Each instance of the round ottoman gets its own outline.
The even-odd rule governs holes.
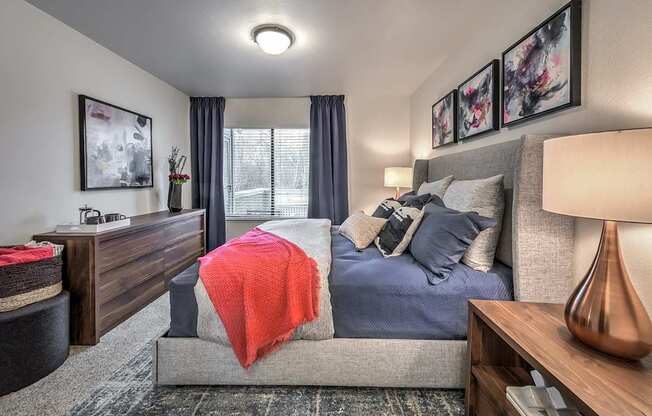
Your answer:
[[[56,296],[24,307],[13,311],[0,313],[0,375],[0,396],[13,392],[37,381],[59,367],[67,359],[69,347],[69,312],[70,298],[68,292],[64,291]]]

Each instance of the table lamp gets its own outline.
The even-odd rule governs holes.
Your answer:
[[[570,297],[565,307],[565,318],[568,329],[580,341],[600,351],[623,358],[635,360],[645,357],[652,349],[652,323],[630,280],[620,247],[617,222],[652,223],[652,128],[576,135],[547,140],[544,144],[543,183],[543,210],[571,216],[603,220],[602,232],[596,255],[590,268]]]
[[[412,188],[412,168],[408,167],[389,167],[384,169],[384,187],[395,187],[395,199],[398,199],[400,195],[400,188]]]

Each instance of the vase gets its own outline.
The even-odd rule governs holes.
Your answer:
[[[169,185],[168,198],[168,203],[167,203],[169,211],[173,213],[182,211],[182,184],[176,184],[170,181]]]

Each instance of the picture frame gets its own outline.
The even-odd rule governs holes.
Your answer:
[[[127,189],[150,188],[154,187],[152,118],[118,106],[84,95],[78,95],[79,111],[80,157],[80,186],[82,191],[114,189]]]
[[[502,98],[501,102],[502,126],[511,126],[562,110],[581,105],[581,26],[582,5],[581,0],[572,0],[508,48],[502,54]],[[531,87],[538,84],[536,89]]]
[[[457,142],[457,90],[452,90],[432,105],[431,109],[432,131],[431,129],[432,145],[432,149],[434,149],[449,144]]]
[[[494,59],[461,83],[457,89],[457,141],[469,139],[493,131],[499,130],[499,77],[500,65],[498,60]]]

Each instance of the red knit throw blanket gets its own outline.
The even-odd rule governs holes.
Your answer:
[[[316,262],[307,256],[304,251],[291,242],[260,229],[256,228],[236,239],[232,240],[199,259],[200,263],[199,273],[208,295],[223,324],[235,354],[242,366],[247,369],[258,359],[273,351],[290,338],[297,327],[319,317],[319,275]]]
[[[0,248],[0,266],[4,266],[32,262],[48,258],[53,257],[53,247],[38,247],[16,246],[9,248]]]

